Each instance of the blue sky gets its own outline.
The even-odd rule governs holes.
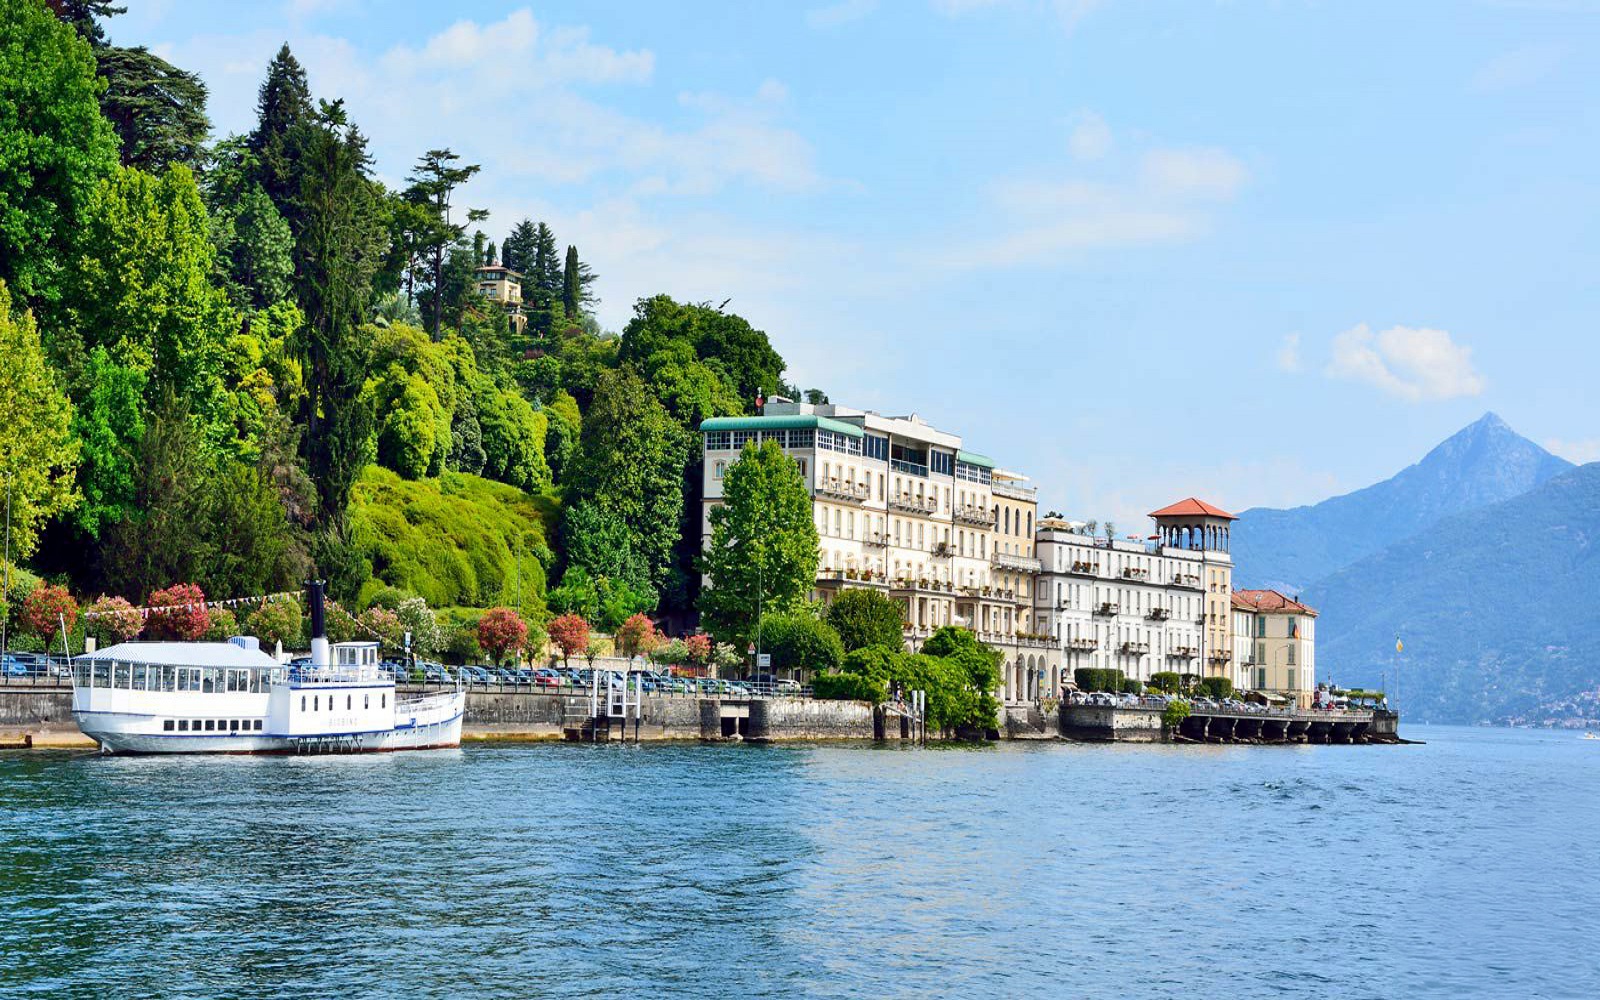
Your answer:
[[[381,176],[398,184],[420,151],[446,145],[484,168],[457,203],[490,209],[496,240],[521,217],[544,218],[600,272],[601,322],[619,330],[642,295],[722,302],[768,332],[800,385],[824,387],[836,401],[925,417],[1039,483],[1044,507],[1123,522],[1189,493],[1235,508],[1310,502],[1389,476],[1486,410],[1573,461],[1600,460],[1600,337],[1600,3],[1560,0],[1487,3],[1097,3],[1090,0],[818,0],[817,4],[423,3],[323,0],[223,5],[133,1],[109,29],[117,44],[146,44],[207,79],[218,132],[246,130],[266,60],[287,39],[322,97],[342,96],[372,140]]]

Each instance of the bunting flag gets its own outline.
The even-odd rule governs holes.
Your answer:
[[[1395,648],[1397,653],[1403,652],[1403,644],[1399,637],[1396,637]]]
[[[83,612],[81,618],[113,617],[138,613],[145,621],[152,614],[180,610],[193,610],[197,607],[202,610],[212,607],[232,608],[246,606],[257,606],[303,596],[305,591],[292,591],[269,594],[162,606],[134,607],[103,611]]]

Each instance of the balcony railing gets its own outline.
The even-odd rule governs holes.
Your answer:
[[[908,592],[953,593],[955,588],[952,583],[928,579],[919,579],[899,578],[889,582],[890,591]]]
[[[1166,655],[1168,659],[1192,659],[1198,655],[1198,648],[1190,646],[1173,647],[1168,650]]]
[[[1175,586],[1193,589],[1201,589],[1199,576],[1194,574],[1175,574],[1172,579],[1172,585]]]
[[[1113,602],[1103,602],[1096,607],[1093,613],[1098,616],[1109,617],[1117,615],[1120,610],[1120,604]]]
[[[954,553],[952,546],[946,542],[939,542],[934,545],[931,550],[931,555],[935,558],[946,558],[951,557]]]
[[[1207,655],[1207,662],[1214,664],[1225,664],[1230,662],[1230,655],[1224,652],[1214,651]]]
[[[929,469],[927,465],[909,462],[898,459],[891,459],[889,465],[894,470],[925,478],[929,476]]]
[[[1037,489],[1033,487],[1014,486],[994,480],[991,484],[991,492],[995,495],[1027,502],[1036,501]]]
[[[1091,638],[1075,638],[1067,640],[1067,648],[1072,651],[1079,652],[1089,652],[1098,648],[1098,640]]]
[[[1165,608],[1152,608],[1145,616],[1147,620],[1154,621],[1165,621],[1169,618],[1169,613]]]
[[[1023,572],[1036,573],[1041,571],[1042,565],[1039,559],[1006,553],[993,553],[991,557],[991,564],[999,568]]]
[[[1081,561],[1074,561],[1067,572],[1072,575],[1097,576],[1099,572],[1099,564]]]
[[[815,491],[820,495],[849,502],[858,503],[864,502],[870,498],[870,489],[867,485],[845,482],[835,479],[831,479],[825,482],[819,482]]]
[[[909,494],[902,494],[898,496],[891,496],[887,501],[887,505],[892,509],[927,515],[937,512],[938,504],[936,499],[915,497]]]
[[[992,528],[995,522],[995,516],[993,512],[981,507],[968,505],[957,507],[953,511],[953,519],[960,523],[981,527]]]
[[[1129,641],[1121,644],[1119,648],[1120,653],[1134,655],[1149,653],[1149,644],[1144,642],[1137,642]]]
[[[862,541],[863,545],[868,547],[883,548],[889,546],[889,535],[879,532],[874,532],[863,536]]]
[[[1122,578],[1132,580],[1147,580],[1149,575],[1147,570],[1134,568],[1125,568],[1122,573]]]

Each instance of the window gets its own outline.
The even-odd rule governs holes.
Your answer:
[[[1266,619],[1263,617],[1257,617],[1257,629],[1256,633],[1258,637],[1265,637],[1267,633],[1266,630]]]
[[[347,694],[347,711],[351,710],[353,706],[353,696]]]
[[[730,450],[730,434],[726,431],[712,431],[705,434],[705,446],[707,451],[718,450]]]
[[[1296,648],[1295,644],[1290,644],[1287,648],[1286,664],[1292,666],[1296,664]],[[1293,682],[1291,681],[1290,686],[1293,687]]]
[[[932,471],[937,474],[948,476],[953,475],[954,457],[951,453],[936,451],[930,453],[930,463]]]
[[[370,694],[364,694],[363,705],[364,710],[370,709]]]
[[[717,480],[723,479],[726,466],[726,462],[719,460],[713,464],[713,478]]]
[[[1287,688],[1292,690],[1296,688],[1296,671],[1292,668],[1288,670],[1287,684]]]
[[[163,725],[163,731],[172,732],[175,728],[175,721],[170,719],[168,720],[164,720]]]
[[[229,720],[228,727],[229,731],[232,732],[239,729],[239,721],[235,719],[236,720]]]
[[[745,444],[755,439],[757,433],[753,431],[733,431],[731,434],[731,446],[732,450],[742,450]]]
[[[256,731],[261,731],[263,728],[263,720],[257,719],[253,721],[253,729]]]
[[[384,693],[380,693],[380,708],[386,707],[386,692]]]
[[[204,720],[203,727],[204,731],[214,731],[215,725],[214,720],[206,719],[208,720]]]
[[[863,447],[863,453],[866,457],[882,461],[888,459],[889,449],[888,438],[874,435],[867,435],[864,440]]]
[[[314,696],[313,698],[312,709],[314,712],[320,710],[320,696]]]

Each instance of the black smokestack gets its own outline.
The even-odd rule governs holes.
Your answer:
[[[312,635],[312,639],[326,639],[325,622],[325,601],[324,594],[325,582],[320,580],[311,580],[306,583]]]

